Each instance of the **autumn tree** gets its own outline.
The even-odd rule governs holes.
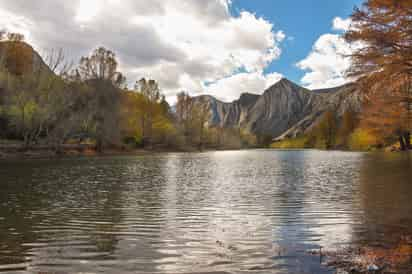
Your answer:
[[[196,120],[199,130],[199,142],[198,144],[199,150],[203,150],[206,141],[205,138],[206,132],[206,128],[210,118],[211,114],[209,106],[206,104],[202,104],[198,103],[200,104],[195,104],[194,112],[195,110],[194,116],[196,116]]]
[[[158,83],[154,80],[146,80],[144,77],[135,83],[135,91],[139,92],[143,96],[143,100],[139,108],[141,109],[141,123],[143,142],[143,146],[152,144],[153,132],[153,127],[155,116],[160,112],[159,105],[161,97],[160,90]]]
[[[350,135],[355,131],[359,124],[359,120],[358,115],[353,109],[349,108],[343,115],[341,119],[337,135],[341,145],[347,148],[350,140]]]
[[[411,148],[410,143],[412,100],[411,82],[412,70],[412,2],[396,0],[367,0],[361,8],[356,8],[352,16],[352,27],[345,35],[345,39],[351,43],[357,43],[361,45],[352,56],[352,66],[348,74],[360,79],[361,86],[365,93],[365,114],[364,119],[368,125],[372,126],[384,136],[397,135],[402,149]]]
[[[186,143],[192,143],[192,136],[191,131],[193,119],[193,115],[194,101],[192,97],[187,93],[182,91],[177,96],[176,113],[177,121],[181,128],[181,130],[185,139]]]
[[[120,111],[120,90],[124,87],[125,81],[125,77],[117,70],[118,64],[115,53],[102,47],[93,51],[91,55],[86,57],[81,58],[79,66],[75,71],[74,75],[93,89],[93,95],[90,99],[88,106],[90,113],[88,121],[89,125],[87,126],[96,140],[96,144],[98,151],[102,151],[103,146],[117,143],[120,137],[119,119]]]
[[[122,107],[121,111],[122,119],[122,133],[127,143],[133,142],[136,146],[137,145],[143,144],[144,128],[144,120],[143,116],[145,115],[144,111],[145,97],[140,93],[132,91],[126,91],[122,93]]]
[[[313,131],[312,134],[316,141],[316,145],[327,149],[331,149],[336,144],[336,140],[338,131],[337,117],[335,115],[335,111],[329,110],[323,114],[319,123]]]
[[[61,104],[57,104],[65,94],[63,81],[59,73],[64,73],[66,67],[62,51],[52,51],[48,53],[44,62],[34,51],[29,45],[25,43],[23,35],[11,33],[7,35],[7,40],[1,43],[1,59],[5,60],[3,67],[1,83],[3,91],[3,111],[8,119],[9,124],[14,130],[16,135],[20,136],[23,141],[26,148],[37,142],[40,137],[46,137],[52,128],[56,127],[56,119],[67,109],[68,105],[66,101]]]

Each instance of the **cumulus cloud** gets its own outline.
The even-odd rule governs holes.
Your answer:
[[[265,75],[259,72],[255,72],[253,73],[239,73],[211,84],[205,88],[205,93],[212,95],[223,101],[228,102],[235,100],[239,98],[239,94],[246,93],[259,94],[283,78],[281,74],[277,73],[273,73]],[[221,93],[222,90],[226,90],[224,94]]]
[[[235,16],[230,13],[230,0],[154,0],[146,1],[124,0],[42,0],[36,1],[14,0],[0,0],[0,24],[10,30],[24,33],[38,50],[57,48],[64,48],[69,56],[75,60],[88,53],[97,46],[104,46],[116,52],[118,56],[122,70],[131,82],[145,76],[158,80],[164,92],[170,97],[180,90],[185,90],[193,94],[205,93],[210,87],[205,83],[213,83],[223,89],[214,92],[222,98],[233,91],[224,89],[229,86],[218,82],[227,82],[231,77],[236,78],[241,70],[248,75],[247,80],[256,77],[256,82],[269,77],[263,75],[264,69],[282,54],[279,45],[287,36],[280,30],[275,30],[271,23],[247,11]]]
[[[351,18],[343,19],[340,17],[335,17],[333,21],[333,29],[339,31],[347,31],[350,29],[352,22]]]
[[[346,76],[346,72],[351,65],[351,58],[349,57],[358,46],[351,45],[344,40],[340,34],[333,33],[329,33],[320,36],[318,40],[315,43],[309,55],[304,59],[297,63],[297,67],[307,72],[301,80],[302,84],[311,89],[317,89],[335,87],[349,82],[353,80]],[[349,29],[351,25],[350,19],[343,19],[338,17],[333,20],[333,29],[335,30],[344,31]]]

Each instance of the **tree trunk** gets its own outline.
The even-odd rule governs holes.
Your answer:
[[[399,136],[400,149],[401,151],[405,151],[406,149],[406,145],[404,141],[404,136],[402,135]]]
[[[146,139],[146,135],[145,126],[146,128],[145,119],[145,115],[142,115],[141,123],[142,129],[142,137],[141,144],[143,148],[145,148],[146,142],[145,143]]]
[[[102,151],[103,153],[103,142],[101,138],[97,138],[96,143],[96,148],[97,152],[101,153]]]
[[[202,151],[203,149],[203,139],[204,129],[201,123],[200,129],[199,144],[199,151]]]
[[[408,131],[409,132],[405,132],[404,137],[405,147],[407,150],[411,150],[412,149],[411,142],[411,133]]]

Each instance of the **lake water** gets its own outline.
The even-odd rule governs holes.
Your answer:
[[[412,235],[412,160],[404,154],[370,154],[341,152],[257,150],[184,154],[161,154],[133,157],[86,158],[75,159],[8,161],[0,162],[0,272],[15,273],[186,273],[334,273],[331,269],[321,266],[319,257],[307,255],[310,249],[343,247],[349,245],[390,245],[404,235]]]

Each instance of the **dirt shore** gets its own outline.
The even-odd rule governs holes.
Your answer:
[[[351,273],[356,274],[365,273],[384,274],[388,273],[395,274],[412,274],[412,237],[404,237],[398,244],[391,247],[378,247],[374,246],[354,247],[349,247],[338,250],[317,250],[309,251],[310,254],[322,257],[325,265],[336,269],[336,274],[347,274]]]

